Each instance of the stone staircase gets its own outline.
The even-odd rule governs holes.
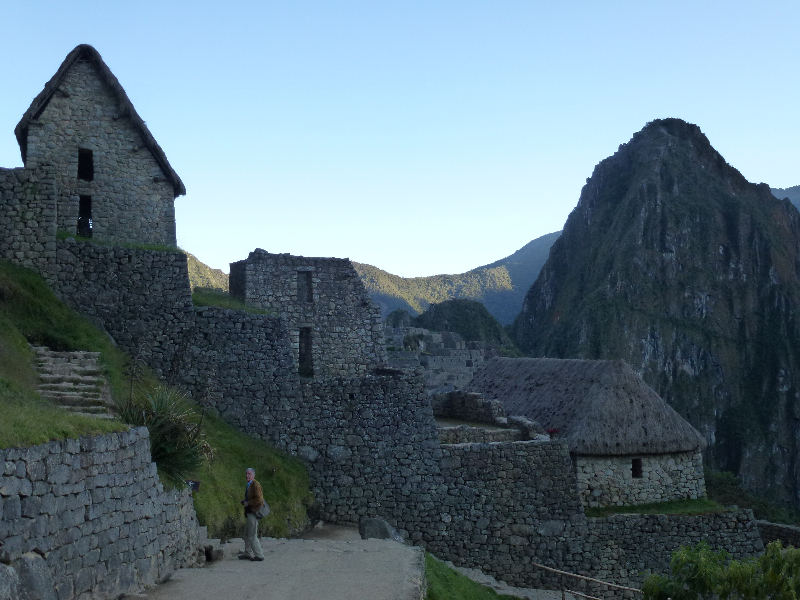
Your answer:
[[[32,346],[36,358],[35,365],[40,377],[39,392],[41,396],[59,405],[72,413],[101,418],[113,418],[111,411],[113,403],[108,382],[98,361],[99,353],[86,351],[64,352],[57,352],[41,346]]]

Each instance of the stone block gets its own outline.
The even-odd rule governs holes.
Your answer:
[[[0,598],[7,600],[20,600],[19,587],[19,577],[16,570],[7,565],[0,563]]]
[[[20,600],[58,600],[54,581],[49,567],[43,558],[37,553],[29,552],[22,555],[17,563],[16,568],[19,578]]]

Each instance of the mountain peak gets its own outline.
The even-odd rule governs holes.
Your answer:
[[[800,392],[800,330],[794,315],[800,312],[800,213],[788,202],[775,199],[767,185],[750,183],[713,148],[700,128],[677,118],[651,121],[594,170],[540,274],[525,299],[523,309],[514,326],[515,342],[532,356],[560,358],[624,359],[666,400],[708,438],[712,465],[739,473],[745,482],[791,502],[800,479],[791,468],[800,455],[786,462],[764,449],[794,446],[795,433],[800,437],[800,421],[786,413],[789,395]]]

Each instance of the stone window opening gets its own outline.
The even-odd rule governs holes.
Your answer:
[[[85,149],[78,149],[78,179],[86,181],[93,181],[94,175],[93,150]]]
[[[297,271],[297,300],[300,302],[313,302],[312,273],[309,271]]]
[[[299,332],[298,372],[301,377],[313,377],[312,339],[310,327],[300,327]]]
[[[632,463],[631,470],[633,478],[643,478],[643,474],[642,459],[640,458],[633,458]]]
[[[92,197],[87,195],[81,195],[79,198],[79,212],[77,224],[77,235],[84,237],[92,237],[92,230],[93,226],[92,221]]]

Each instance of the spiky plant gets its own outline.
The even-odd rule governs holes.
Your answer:
[[[150,435],[150,446],[152,459],[157,464],[159,473],[176,486],[182,487],[187,479],[197,471],[204,459],[211,460],[213,456],[213,450],[204,438],[201,428],[204,412],[199,415],[183,393],[171,387],[161,385],[134,395],[118,407],[119,416],[124,421],[132,425],[148,427]]]

